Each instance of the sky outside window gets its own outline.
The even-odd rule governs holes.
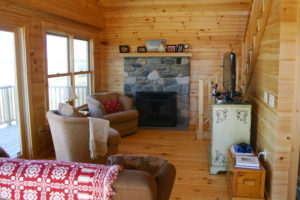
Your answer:
[[[69,73],[68,72],[68,38],[66,37],[61,36],[47,35],[47,57],[48,75],[53,74]]]
[[[15,47],[14,40],[14,32],[0,31],[0,73],[0,86],[15,86],[15,52],[14,45]]]

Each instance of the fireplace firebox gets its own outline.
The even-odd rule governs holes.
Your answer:
[[[177,92],[137,92],[135,100],[136,100],[136,107],[139,112],[139,126],[147,126],[168,127],[175,127],[177,123]]]

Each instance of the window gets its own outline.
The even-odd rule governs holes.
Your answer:
[[[80,106],[86,103],[86,98],[91,92],[91,78],[90,55],[90,41],[85,39],[81,39],[77,38],[72,35],[67,36],[48,33],[46,37],[47,49],[47,65],[48,87],[48,93],[49,109],[53,110],[58,108],[58,104],[62,102],[66,102],[66,99],[64,99],[64,89],[71,86],[75,88],[75,92],[77,97],[75,100],[75,106]]]

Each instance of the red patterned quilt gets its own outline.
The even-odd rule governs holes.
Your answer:
[[[18,159],[0,158],[0,199],[33,200],[61,200],[86,199],[109,200],[114,193],[112,186],[117,177],[117,175],[123,168],[117,165],[109,166],[93,164],[88,164],[67,162],[43,160],[28,160]]]

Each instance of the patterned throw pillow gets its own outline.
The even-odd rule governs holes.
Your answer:
[[[114,99],[114,100],[107,101],[103,101],[101,102],[104,106],[107,114],[113,113],[117,112],[122,111],[124,110],[121,105],[118,99]]]

